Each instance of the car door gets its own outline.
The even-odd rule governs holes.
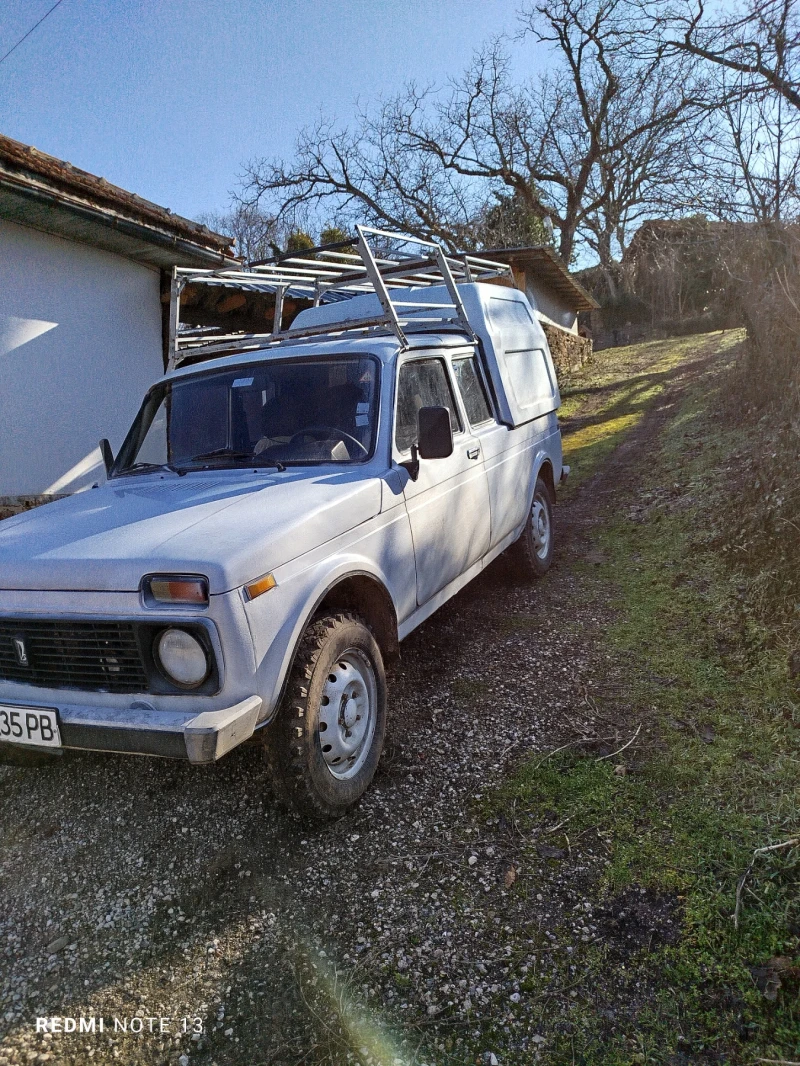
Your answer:
[[[399,365],[395,417],[395,457],[401,462],[410,458],[411,445],[417,440],[417,413],[421,407],[440,406],[449,409],[454,438],[454,452],[447,458],[420,461],[417,481],[409,479],[404,489],[414,548],[418,605],[422,605],[481,558],[488,551],[490,538],[490,515],[488,486],[480,442],[466,427],[456,400],[447,360],[442,356],[426,356],[408,358]]]
[[[492,410],[483,376],[475,352],[454,354],[452,363],[455,379],[469,423],[481,446],[487,478],[490,500],[491,524],[491,547],[494,547],[520,527],[526,515],[532,490],[534,448],[541,436],[536,422],[512,429],[498,422]]]

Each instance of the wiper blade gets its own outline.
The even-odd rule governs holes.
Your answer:
[[[189,458],[186,462],[203,462],[218,459],[228,459],[254,466],[266,466],[273,467],[282,473],[286,466],[278,460],[266,458],[248,452],[244,452],[226,448],[222,448],[206,453],[202,453]]]
[[[138,462],[119,471],[115,471],[113,477],[124,476],[130,474],[152,471],[168,470],[179,475],[183,475],[186,471],[167,463],[162,464],[145,462]]]
[[[188,461],[190,462],[208,460],[216,458],[249,459],[253,458],[252,453],[239,451],[228,448],[222,448],[192,456]]]

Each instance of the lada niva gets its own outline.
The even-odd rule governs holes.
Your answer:
[[[461,319],[444,325],[440,308],[452,300],[453,284],[401,289],[404,307],[417,307],[399,337],[387,327],[350,328],[381,317],[380,291],[305,309],[283,340],[175,369],[151,388],[116,458],[107,453],[108,477],[102,485],[0,523],[0,740],[7,745],[136,753],[211,763],[248,739],[263,743],[279,795],[301,813],[322,819],[341,815],[359,798],[376,772],[388,715],[385,664],[398,655],[398,643],[504,551],[524,579],[546,573],[553,553],[553,506],[562,471],[558,386],[546,339],[524,294],[512,288],[468,281],[458,285]]]

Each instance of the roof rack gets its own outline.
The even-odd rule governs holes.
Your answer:
[[[281,255],[239,269],[201,270],[173,267],[170,297],[168,370],[173,370],[188,359],[195,360],[288,342],[304,341],[321,335],[390,330],[405,347],[407,331],[455,326],[474,336],[457,288],[458,284],[512,276],[510,266],[470,254],[448,254],[438,243],[358,224],[356,237],[345,241]],[[180,320],[181,293],[187,284],[211,285],[275,294],[273,329],[266,333],[224,333],[215,327],[184,327]],[[312,307],[365,294],[377,295],[382,313],[369,317],[354,317],[341,322],[283,329],[284,301],[286,297],[311,301]],[[450,302],[421,304],[401,299],[403,290],[445,284]],[[425,317],[415,317],[415,312],[426,312]]]

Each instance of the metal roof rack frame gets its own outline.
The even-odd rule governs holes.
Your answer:
[[[339,335],[352,332],[391,331],[405,348],[409,331],[459,328],[474,337],[457,285],[512,275],[510,266],[472,254],[447,254],[439,243],[358,224],[357,236],[347,241],[284,254],[237,269],[211,269],[173,268],[170,296],[168,372],[186,362],[290,342],[295,344],[324,335]],[[180,318],[180,295],[187,284],[221,285],[227,288],[275,293],[275,308],[271,332],[218,334],[207,327],[182,328]],[[375,294],[383,314],[297,328],[283,328],[284,300],[288,296],[312,301],[313,306],[366,294]],[[450,298],[448,303],[424,303],[401,300],[403,290],[445,284]],[[370,245],[378,242],[417,246],[414,254],[383,249],[380,253]],[[414,317],[414,311],[426,313],[424,318]]]

